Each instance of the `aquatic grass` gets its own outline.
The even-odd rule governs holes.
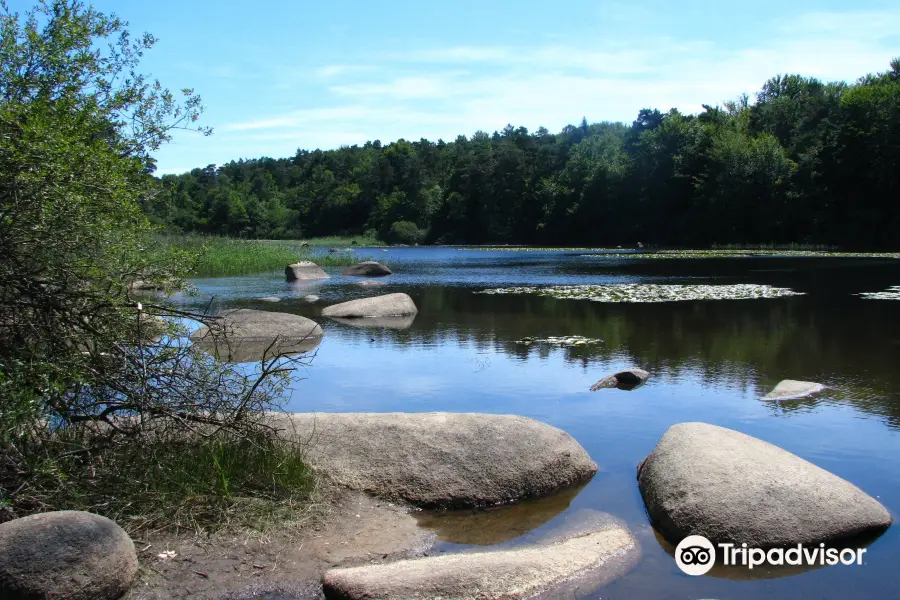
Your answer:
[[[900,253],[874,252],[870,253],[856,252],[844,252],[813,250],[736,249],[714,249],[710,250],[663,250],[620,253],[616,253],[615,257],[625,259],[705,259],[714,258],[789,257],[863,258],[900,259]],[[606,254],[584,254],[584,258],[607,258]]]
[[[893,286],[882,292],[869,292],[856,294],[856,295],[866,299],[889,300],[900,300],[900,286]]]
[[[804,294],[785,288],[778,288],[766,285],[746,284],[724,285],[674,285],[652,284],[617,284],[613,285],[574,285],[570,286],[493,288],[476,292],[482,294],[531,294],[562,299],[588,300],[598,302],[646,303],[697,300],[730,300],[785,297]]]
[[[583,336],[576,335],[572,336],[552,336],[541,338],[528,336],[514,342],[521,345],[546,344],[565,348],[592,345],[602,343],[602,340],[594,338],[588,338]]]
[[[160,236],[159,240],[162,245],[178,250],[192,257],[192,274],[199,276],[224,276],[248,274],[282,269],[288,264],[303,260],[310,260],[322,266],[348,266],[369,258],[352,252],[326,252],[304,245],[299,241],[274,241],[248,240],[214,236],[186,235],[182,236]]]

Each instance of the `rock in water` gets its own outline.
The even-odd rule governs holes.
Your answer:
[[[776,387],[763,398],[767,400],[786,400],[799,398],[814,394],[823,390],[824,386],[818,383],[792,380],[783,380],[775,386]]]
[[[325,273],[323,269],[313,262],[309,261],[301,261],[286,266],[285,271],[286,281],[316,280],[330,277]]]
[[[310,294],[303,297],[304,301],[310,304],[317,302],[319,299],[319,297],[315,295]]]
[[[259,301],[264,302],[277,303],[281,301],[280,297],[270,296],[268,297],[261,297],[256,299]]]
[[[319,345],[324,332],[316,322],[302,316],[286,313],[263,311],[248,309],[232,309],[223,311],[217,315],[211,328],[205,325],[201,327],[191,335],[191,339],[205,349],[216,353],[221,359],[231,362],[251,362],[273,357],[277,354],[295,354],[309,351]]]
[[[363,276],[383,276],[392,274],[392,271],[386,266],[375,261],[364,261],[346,268],[343,272],[344,275]]]
[[[134,544],[125,531],[114,522],[102,516],[80,511],[60,511],[40,514],[13,520],[0,525],[0,598],[7,600],[112,600],[124,596],[137,576],[138,564]]]
[[[354,300],[326,307],[321,314],[328,317],[356,318],[404,316],[417,314],[418,310],[411,298],[404,292]]]
[[[339,484],[387,499],[406,501],[426,508],[460,508],[481,507],[512,503],[525,498],[544,496],[590,479],[598,468],[579,444],[563,430],[520,416],[459,413],[367,413],[362,414],[296,413],[275,418],[288,434],[308,443],[307,458],[314,468],[326,474]]]
[[[802,544],[815,545],[857,535],[881,532],[891,524],[892,516],[881,504],[852,484],[776,446],[736,431],[704,423],[683,423],[670,427],[638,470],[639,485],[649,515],[663,535],[674,544],[689,535],[702,535],[714,543],[746,543],[751,547],[768,548]]]
[[[631,368],[606,377],[594,384],[589,391],[596,391],[600,389],[611,388],[616,388],[624,390],[632,390],[644,384],[649,378],[648,372],[638,368]]]
[[[525,598],[570,598],[588,593],[627,572],[639,560],[640,548],[628,530],[618,525],[550,544],[488,552],[471,552],[399,561],[394,563],[328,570],[323,577],[323,590],[326,597],[353,600],[367,600],[373,598],[416,600],[440,598],[463,600],[516,599]]]

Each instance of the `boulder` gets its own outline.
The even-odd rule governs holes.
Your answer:
[[[315,322],[302,316],[286,313],[263,311],[248,309],[232,309],[221,312],[215,319],[211,328],[205,324],[191,335],[191,339],[205,349],[216,354],[220,359],[230,362],[251,362],[273,357],[278,354],[288,355],[307,352],[318,346],[323,335],[323,329]]]
[[[110,600],[119,598],[127,592],[136,578],[138,565],[134,544],[124,530],[111,520],[91,513],[76,511],[60,511],[44,513],[13,520],[0,525],[0,598],[7,600]]]
[[[392,274],[392,271],[384,265],[375,261],[364,261],[346,268],[343,272],[344,275],[363,276],[383,276]]]
[[[499,551],[469,552],[398,561],[393,563],[327,570],[322,579],[325,597],[355,600],[368,600],[372,598],[402,598],[406,600],[423,600],[437,598],[468,600],[581,597],[620,576],[636,564],[640,554],[639,546],[628,530],[620,526],[611,526],[553,543]]]
[[[852,484],[776,446],[736,431],[704,423],[683,423],[670,427],[638,469],[639,486],[650,518],[665,537],[675,543],[689,535],[703,535],[715,544],[728,542],[762,548],[781,547],[798,544],[815,545],[863,534],[875,534],[890,526],[893,517],[881,504]]]
[[[600,380],[589,389],[592,391],[608,388],[615,388],[623,390],[632,390],[644,384],[649,378],[648,372],[638,368],[630,368],[608,376]]]
[[[285,266],[285,276],[287,281],[294,281],[315,280],[324,279],[329,277],[322,268],[313,262],[309,261],[302,261]]]
[[[783,380],[776,385],[775,388],[764,397],[765,400],[787,400],[805,397],[822,391],[824,387],[822,384],[811,382],[791,380]]]
[[[367,413],[361,414],[295,413],[274,417],[285,433],[308,444],[307,459],[313,467],[341,485],[391,500],[405,501],[424,508],[465,508],[494,506],[547,495],[591,479],[598,467],[579,444],[565,432],[549,425],[520,416],[461,413]]]
[[[406,293],[395,293],[385,295],[359,299],[346,302],[326,307],[321,314],[328,317],[359,318],[404,316],[417,314],[418,310],[411,298]]]
[[[310,304],[317,302],[319,299],[319,297],[315,295],[310,294],[303,297],[304,301]]]
[[[377,328],[401,330],[411,327],[415,319],[415,315],[406,315],[408,316],[392,317],[352,318],[331,317],[333,320],[342,324],[356,327],[371,328]]]

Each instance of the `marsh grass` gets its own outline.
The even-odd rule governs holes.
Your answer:
[[[311,238],[299,241],[298,243],[305,242],[312,246],[323,246],[345,248],[352,247],[353,245],[365,247],[378,247],[387,246],[387,244],[373,235],[368,235],[362,234],[355,236],[328,236]]]
[[[161,244],[180,251],[191,257],[192,274],[198,276],[223,276],[249,274],[283,269],[286,265],[303,260],[310,260],[323,267],[334,266],[348,266],[369,258],[353,251],[332,253],[308,246],[303,246],[303,241],[277,241],[247,240],[214,236],[185,235],[181,236],[162,236],[158,238]]]
[[[37,476],[29,481],[28,496],[39,510],[73,509],[89,511],[109,517],[121,525],[133,536],[157,531],[210,533],[223,530],[249,529],[259,531],[291,524],[300,524],[310,516],[317,492],[316,478],[304,459],[301,447],[276,437],[261,435],[250,437],[220,434],[212,438],[192,438],[165,436],[86,454],[67,455],[64,449],[74,441],[61,434],[43,453],[39,464],[32,465]]]

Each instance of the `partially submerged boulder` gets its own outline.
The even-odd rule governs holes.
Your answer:
[[[464,508],[494,506],[547,495],[590,479],[598,468],[579,444],[563,430],[520,416],[461,413],[296,413],[277,417],[276,425],[285,428],[285,434],[308,443],[307,458],[312,466],[341,485],[391,500],[402,500],[424,508]]]
[[[280,297],[273,296],[269,296],[267,297],[263,297],[257,298],[257,300],[262,302],[277,303],[281,301]]]
[[[248,309],[232,309],[223,311],[217,315],[211,327],[204,325],[191,335],[191,339],[205,349],[214,353],[221,359],[230,362],[249,362],[272,358],[279,354],[286,355],[308,352],[318,346],[323,335],[323,330],[316,322],[302,316],[286,313],[263,311]]]
[[[385,285],[385,282],[377,280],[365,280],[357,282],[357,285],[364,287],[374,287],[381,286]]]
[[[343,272],[344,275],[362,276],[384,276],[392,274],[392,272],[387,266],[375,261],[364,261],[348,267]]]
[[[304,301],[310,304],[317,302],[319,300],[319,296],[310,294],[303,297]]]
[[[787,400],[800,398],[820,392],[825,388],[822,384],[811,382],[792,380],[783,380],[776,385],[775,388],[764,397],[765,400]]]
[[[418,310],[411,298],[406,293],[395,293],[355,300],[326,307],[321,314],[328,317],[357,318],[390,317],[413,315],[417,314]]]
[[[608,388],[615,388],[623,390],[632,390],[644,384],[649,378],[648,372],[638,368],[630,368],[608,376],[600,380],[589,389],[592,391]]]
[[[134,544],[125,531],[114,522],[102,516],[80,511],[60,511],[33,515],[0,524],[0,598],[7,600],[111,600],[119,598],[127,592],[136,578],[138,565]]]
[[[393,563],[328,570],[323,577],[323,590],[326,597],[354,600],[367,600],[374,598],[417,600],[444,598],[459,600],[477,600],[535,598],[569,598],[586,594],[622,575],[637,563],[640,553],[639,546],[628,530],[620,526],[610,526],[549,544],[499,551],[469,552],[399,561]]]
[[[736,431],[703,423],[683,423],[670,427],[638,469],[639,485],[649,516],[666,538],[675,543],[689,535],[702,535],[714,543],[746,543],[751,547],[765,548],[826,543],[858,535],[879,533],[891,524],[892,517],[885,507],[852,484],[776,446]]]
[[[299,281],[324,279],[329,277],[325,271],[315,263],[310,261],[302,261],[285,266],[285,276],[287,281]]]

